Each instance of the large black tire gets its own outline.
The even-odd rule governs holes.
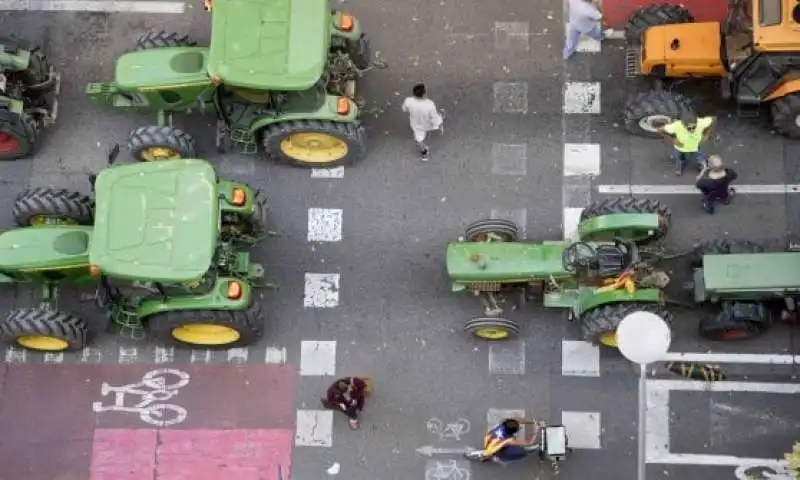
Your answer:
[[[200,347],[210,349],[225,349],[245,346],[254,343],[263,336],[264,322],[261,305],[255,303],[246,310],[181,310],[159,313],[146,318],[148,332],[155,338],[165,343],[185,347]],[[178,339],[172,332],[180,327],[194,324],[212,324],[231,328],[239,333],[239,338],[234,341],[219,344],[191,343]]]
[[[54,352],[79,350],[87,344],[88,328],[86,322],[76,316],[63,312],[47,310],[40,308],[19,308],[9,313],[0,325],[0,337],[3,342],[16,344],[28,349],[40,351],[54,351]],[[27,343],[25,337],[47,337],[60,340],[66,343],[65,348],[56,348],[34,347]]]
[[[800,120],[800,94],[791,94],[774,100],[771,105],[771,114],[773,125],[776,131],[785,136],[791,138],[800,138],[800,125],[797,124]]]
[[[139,36],[136,43],[136,50],[141,50],[172,47],[187,47],[196,46],[198,42],[192,41],[188,35],[182,35],[175,32],[167,32],[163,31],[149,31]]]
[[[681,94],[664,90],[650,90],[633,96],[628,99],[624,108],[624,118],[625,128],[631,133],[639,136],[653,138],[661,138],[662,136],[657,129],[690,113],[695,113],[694,106],[689,98]]]
[[[364,155],[366,147],[364,127],[359,124],[336,122],[321,120],[293,120],[270,125],[264,128],[262,139],[265,155],[270,159],[305,168],[327,168],[357,161]],[[337,152],[330,152],[333,148],[329,148],[328,158],[312,159],[309,151],[299,155],[292,156],[284,150],[286,146],[293,146],[292,139],[294,134],[312,133],[326,135],[337,140]],[[327,149],[321,147],[316,149],[319,156],[325,156],[323,152]],[[344,152],[338,142],[342,142],[346,148]],[[307,148],[315,148],[306,142]]]
[[[694,246],[692,257],[692,266],[697,267],[701,267],[703,263],[703,255],[741,254],[761,253],[766,250],[761,244],[746,240],[718,239],[700,243]]]
[[[358,68],[363,70],[369,67],[372,62],[372,52],[370,43],[363,32],[358,40],[349,43],[348,49],[348,53],[356,66]]]
[[[25,227],[35,224],[35,217],[48,217],[63,220],[71,220],[80,225],[85,225],[89,226],[93,224],[93,201],[90,197],[83,194],[65,189],[59,189],[44,187],[37,187],[20,192],[16,197],[13,209],[13,215],[18,226]]]
[[[148,126],[135,129],[129,134],[128,147],[132,156],[139,161],[168,160],[182,158],[196,158],[196,144],[193,137],[179,129],[171,126]]]
[[[33,116],[26,113],[19,114],[6,110],[0,110],[0,161],[5,160],[14,160],[31,156],[35,151],[42,128],[42,122]]]
[[[624,28],[626,42],[631,45],[636,45],[641,43],[645,31],[651,27],[661,25],[687,23],[692,23],[694,19],[688,10],[682,6],[670,4],[653,4],[642,7],[631,14]]]
[[[23,74],[23,83],[28,88],[32,87],[37,88],[43,88],[49,86],[47,83],[50,78],[50,64],[45,54],[38,48],[34,48],[30,53],[29,65]]]
[[[605,333],[616,332],[619,323],[628,315],[636,311],[643,311],[653,313],[663,318],[669,326],[673,319],[672,315],[664,306],[654,303],[632,302],[617,303],[605,304],[586,312],[580,317],[582,332],[584,340],[593,344],[602,344],[601,339]],[[615,346],[606,344],[606,346]]]
[[[726,301],[721,303],[721,309],[715,314],[704,317],[698,324],[698,332],[701,337],[714,341],[737,341],[746,340],[758,337],[768,330],[772,324],[772,317],[767,307],[759,302],[744,302]]]
[[[502,238],[503,242],[513,242],[518,241],[520,234],[520,227],[514,222],[510,220],[500,219],[485,219],[474,222],[467,226],[465,230],[464,239],[469,242],[478,242],[487,241],[488,234],[494,234]]]
[[[646,239],[638,240],[637,243],[642,245],[663,239],[668,232],[671,221],[671,209],[659,201],[645,198],[625,197],[618,197],[616,198],[607,198],[593,202],[582,211],[580,218],[580,222],[599,216],[624,213],[633,213],[658,214],[662,219],[659,229]]]

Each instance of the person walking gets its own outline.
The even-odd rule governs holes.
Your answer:
[[[348,417],[348,421],[351,429],[358,429],[360,425],[358,412],[362,411],[365,405],[366,397],[369,396],[372,390],[372,381],[370,377],[363,376],[361,377],[346,377],[336,380],[328,389],[326,393],[326,397],[321,398],[321,402],[324,407],[328,409],[341,411]]]
[[[585,35],[599,42],[603,42],[605,35],[601,28],[602,13],[600,9],[594,2],[594,0],[570,0],[566,39],[562,57],[566,60],[573,56],[576,51],[581,35]]]
[[[410,125],[413,135],[421,156],[422,161],[427,161],[429,157],[429,147],[424,143],[428,132],[436,130],[442,130],[443,126],[443,119],[434,102],[427,97],[426,87],[422,82],[413,86],[412,91],[412,96],[406,98],[403,102],[402,107],[402,111],[409,114]]]
[[[710,214],[715,214],[715,204],[720,203],[727,205],[731,202],[736,192],[730,185],[738,176],[734,169],[725,167],[719,155],[711,155],[708,159],[707,165],[703,169],[697,177],[696,186],[701,192],[703,205],[704,209]]]
[[[660,129],[661,134],[672,142],[674,148],[671,155],[675,162],[677,176],[682,175],[688,162],[695,163],[701,170],[705,165],[705,158],[701,146],[710,136],[716,119],[711,116],[699,117],[691,113],[683,115],[679,120],[671,122]]]

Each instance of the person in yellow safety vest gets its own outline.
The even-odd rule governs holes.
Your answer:
[[[503,420],[487,432],[484,441],[483,457],[499,463],[503,463],[521,459],[527,456],[528,452],[526,448],[535,445],[538,437],[538,428],[540,424],[535,421],[521,418],[509,418]],[[522,424],[534,425],[536,429],[533,433],[530,441],[515,438]]]
[[[692,162],[701,170],[705,165],[705,156],[701,147],[702,143],[708,139],[712,131],[715,121],[715,117],[707,116],[698,118],[695,114],[684,114],[681,119],[670,123],[660,129],[660,133],[666,138],[670,139],[673,144],[672,158],[674,159],[676,167],[676,175],[681,176],[688,162]]]

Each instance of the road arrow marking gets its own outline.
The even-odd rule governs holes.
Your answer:
[[[465,454],[475,449],[467,447],[453,448],[436,448],[432,446],[426,446],[416,449],[416,452],[429,457],[435,454]]]

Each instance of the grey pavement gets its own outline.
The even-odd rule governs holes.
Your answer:
[[[197,137],[202,151],[225,175],[255,183],[270,199],[272,227],[280,233],[255,253],[280,290],[262,292],[269,328],[262,342],[242,352],[169,352],[147,341],[108,333],[99,337],[86,359],[75,353],[59,358],[6,352],[10,363],[285,363],[298,367],[296,444],[291,469],[291,480],[318,480],[333,463],[340,463],[342,476],[356,480],[486,480],[500,478],[552,478],[546,467],[533,458],[507,468],[464,463],[457,454],[420,455],[416,449],[478,446],[491,416],[514,411],[569,426],[575,454],[563,468],[560,479],[635,479],[636,445],[636,369],[615,352],[586,349],[578,342],[569,344],[583,353],[561,362],[566,342],[579,340],[578,328],[561,314],[530,305],[508,315],[524,324],[524,333],[518,341],[492,345],[469,338],[460,331],[463,321],[481,313],[475,301],[450,294],[443,263],[445,243],[456,239],[468,222],[491,216],[513,218],[524,226],[529,241],[562,239],[563,210],[599,198],[598,185],[691,184],[690,173],[676,180],[662,142],[635,138],[622,131],[619,118],[625,94],[637,87],[621,81],[624,55],[618,44],[605,44],[601,52],[580,53],[565,66],[561,59],[563,10],[559,1],[456,4],[451,1],[372,2],[356,0],[331,4],[357,15],[389,69],[368,75],[361,87],[365,97],[383,111],[367,117],[369,155],[359,164],[345,167],[343,178],[312,178],[309,171],[274,165],[255,158],[216,154],[210,141],[212,118],[178,118],[178,124]],[[0,14],[0,27],[41,44],[63,73],[62,116],[35,160],[0,164],[4,203],[27,184],[89,189],[82,169],[102,167],[106,146],[125,141],[128,130],[154,122],[151,116],[121,115],[90,104],[82,95],[85,82],[110,79],[115,57],[131,46],[139,33],[149,29],[179,30],[206,42],[209,18],[197,4],[188,4],[184,15],[14,12]],[[791,447],[792,430],[771,429],[778,418],[794,426],[798,420],[780,393],[758,394],[696,392],[670,395],[676,414],[673,451],[776,458]],[[800,213],[795,195],[742,195],[712,218],[705,215],[693,195],[664,195],[657,198],[672,206],[674,223],[668,242],[678,251],[699,240],[719,235],[763,241],[778,249],[789,232],[800,236]],[[722,116],[718,152],[739,171],[741,184],[800,184],[797,147],[755,124],[740,125]],[[750,343],[712,345],[696,337],[697,311],[676,311],[674,351],[798,354],[794,331],[783,325]],[[318,412],[318,398],[336,375],[372,374],[377,388],[364,414],[362,431],[350,432],[343,419]],[[420,163],[399,104],[417,80],[427,83],[431,97],[447,112],[445,135],[433,134],[431,162]],[[600,172],[593,178],[563,176],[564,143],[599,144]],[[650,465],[648,478],[733,479],[733,467]],[[309,212],[313,208],[341,210],[341,241],[308,242]],[[743,382],[793,382],[794,369],[739,367],[728,370]],[[598,94],[574,108],[600,112],[563,115],[564,82],[600,82],[580,91]],[[327,308],[315,308],[318,298],[308,298],[305,275],[311,273],[338,279],[338,286],[327,294]],[[593,370],[592,355],[599,355],[597,371],[565,375],[567,364],[586,359],[585,369]],[[686,274],[686,266],[675,262],[675,283]],[[30,300],[25,292],[6,301],[17,305]],[[71,308],[89,312],[74,298],[67,299]],[[760,445],[750,452],[747,439]]]

